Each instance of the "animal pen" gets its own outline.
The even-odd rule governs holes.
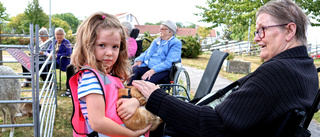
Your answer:
[[[57,90],[56,69],[55,50],[52,50],[50,55],[53,57],[52,62],[49,57],[44,61],[39,61],[39,55],[40,51],[39,38],[39,25],[35,25],[35,31],[32,23],[29,28],[31,34],[27,35],[20,35],[0,34],[0,36],[11,37],[17,37],[15,36],[24,37],[30,37],[30,45],[2,45],[0,42],[0,50],[6,50],[18,61],[3,61],[2,56],[0,56],[0,66],[4,63],[20,63],[25,66],[25,65],[29,65],[30,69],[30,73],[18,73],[18,75],[0,75],[0,79],[22,79],[31,78],[31,90],[21,90],[21,93],[26,93],[30,96],[21,96],[22,100],[0,100],[0,104],[13,103],[32,103],[33,109],[33,123],[5,124],[0,123],[0,128],[28,127],[34,127],[34,137],[51,137],[53,133],[53,129],[54,125],[55,115],[57,107]],[[49,38],[44,44],[52,43],[53,47],[52,49],[55,49],[55,42],[54,32],[51,33],[53,34],[49,34]],[[40,80],[40,74],[44,74],[42,73],[47,73],[47,78],[44,80]],[[45,65],[49,63],[50,68],[48,72],[44,72]],[[26,52],[26,53],[30,52],[30,58],[27,54],[27,62],[22,62],[26,60],[26,56],[20,51]],[[43,63],[42,68],[39,67],[39,63]],[[45,52],[45,50],[42,51]]]

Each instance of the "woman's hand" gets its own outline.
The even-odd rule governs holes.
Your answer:
[[[140,105],[139,101],[135,98],[129,98],[131,99],[124,98],[122,98],[118,100],[117,105],[117,112],[118,114],[121,118],[126,120],[132,117],[135,112]]]
[[[143,63],[140,61],[136,61],[132,66],[132,67],[136,66],[141,67],[139,66]]]
[[[138,89],[148,100],[149,98],[152,93],[153,92],[157,89],[161,88],[153,83],[147,81],[139,80],[134,80],[132,83],[132,85]]]
[[[141,79],[146,80],[150,80],[150,78],[151,78],[154,73],[155,75],[155,70],[153,69],[151,69],[146,72],[144,74],[141,78]]]

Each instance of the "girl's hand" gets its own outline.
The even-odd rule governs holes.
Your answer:
[[[140,105],[139,101],[135,98],[125,99],[127,98],[122,98],[118,100],[117,105],[117,112],[120,117],[125,120],[126,120],[132,117],[135,112]]]
[[[152,125],[153,124],[149,124],[146,128],[139,130],[134,131],[137,135],[135,136],[139,136],[143,135],[147,133],[147,131],[149,131]]]

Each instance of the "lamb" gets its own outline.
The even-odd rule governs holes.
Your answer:
[[[20,100],[21,92],[20,80],[18,79],[6,79],[0,78],[0,100]],[[0,110],[2,111],[3,115],[3,124],[6,124],[7,122],[7,112],[9,112],[11,120],[11,124],[15,124],[15,120],[16,118],[15,116],[18,111],[19,113],[19,105],[21,104],[13,103],[7,103],[9,104],[0,103]],[[9,75],[14,76],[12,75],[17,75],[12,68],[5,66],[0,66],[0,75]],[[13,137],[14,132],[14,128],[11,128],[10,135],[10,137]],[[3,128],[2,127],[2,132],[4,132],[7,130]]]

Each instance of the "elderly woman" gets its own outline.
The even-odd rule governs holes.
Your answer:
[[[127,43],[128,52],[128,56],[131,64],[131,61],[133,65],[134,58],[137,50],[137,43],[135,39],[131,37],[130,38],[131,31],[132,33],[133,28],[130,22],[124,22],[120,23],[122,24],[126,31]]]
[[[48,30],[45,28],[41,28],[39,31],[40,38],[39,41],[39,45],[41,50],[45,50],[49,48],[48,47],[50,43],[51,42],[45,42],[49,39],[48,34]],[[44,61],[46,60],[46,56],[45,56],[43,51],[40,51],[39,61]],[[28,81],[29,82],[32,80],[30,79],[25,79],[21,86],[22,87],[28,87],[29,85]],[[23,73],[27,73],[29,72],[28,69],[26,69],[23,65],[22,67]],[[45,80],[46,76],[46,74],[42,74],[39,76],[43,79],[41,80]],[[47,72],[48,70],[48,68],[45,68],[44,72]],[[40,63],[40,68],[42,65],[42,63]]]
[[[256,14],[257,19],[256,24],[255,40],[261,48],[260,57],[266,61],[252,73],[239,80],[240,84],[239,89],[233,92],[220,104],[213,109],[208,106],[196,106],[192,104],[180,101],[172,96],[167,94],[152,83],[140,80],[138,81],[133,81],[133,85],[139,89],[148,100],[146,108],[153,113],[161,117],[163,121],[172,126],[176,129],[190,136],[264,136],[268,137],[273,136],[282,121],[284,121],[283,116],[296,109],[306,110],[311,107],[314,98],[319,87],[318,82],[318,75],[312,59],[308,55],[306,46],[306,30],[309,22],[307,17],[299,7],[291,1],[287,0],[270,1],[259,9]]]
[[[132,80],[144,80],[152,82],[157,84],[166,77],[168,77],[173,62],[181,61],[181,52],[182,44],[180,40],[175,37],[177,27],[175,23],[169,20],[164,23],[160,25],[160,36],[153,41],[148,49],[135,59],[135,62],[132,69],[133,73],[131,80],[127,85],[131,85]]]
[[[55,31],[55,39],[56,37],[55,44],[55,54],[56,62],[56,68],[58,68],[62,71],[66,71],[67,66],[70,64],[70,58],[62,58],[60,63],[60,60],[61,56],[70,56],[72,52],[72,47],[70,42],[68,41],[70,40],[65,39],[65,33],[64,29],[60,28],[56,28]],[[68,92],[69,86],[69,78],[71,77],[68,77],[66,81],[67,92],[64,94],[61,95],[64,96],[69,96],[70,94],[69,90]],[[48,50],[45,54],[48,58],[52,51],[53,50]],[[51,44],[49,47],[49,49],[53,49],[53,45]],[[52,59],[52,56],[49,58]]]
[[[55,47],[56,61],[56,68],[60,68],[62,71],[66,71],[66,66],[70,64],[70,58],[62,58],[60,63],[60,57],[63,56],[70,56],[72,52],[71,42],[70,44],[69,40],[65,39],[65,33],[64,29],[60,28],[56,28],[55,31],[55,36],[56,38],[55,43]],[[48,57],[50,55],[51,51],[52,50],[49,50],[44,54]],[[49,49],[52,49],[53,47],[52,43],[49,47]],[[52,59],[52,56],[49,58]]]

